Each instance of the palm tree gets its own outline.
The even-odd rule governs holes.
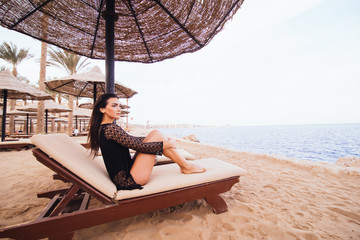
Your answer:
[[[47,60],[46,62],[47,54],[47,43],[45,42],[41,42],[41,53],[40,64],[39,83],[39,88],[40,90],[45,91],[45,86],[46,70]],[[44,133],[44,120],[45,120],[44,116],[45,108],[44,101],[39,101],[38,103],[37,116],[37,125],[36,132],[37,134],[42,133]]]
[[[84,58],[78,55],[69,52],[64,50],[55,50],[51,48],[49,52],[49,59],[48,64],[56,67],[61,68],[66,70],[68,74],[72,75],[77,73],[79,70],[83,69],[91,63],[88,62],[88,58]],[[73,116],[72,112],[70,112],[68,122],[68,134],[71,135],[72,133],[72,128]],[[74,102],[73,96],[69,95],[69,108],[73,110],[73,100]]]
[[[84,68],[89,64],[88,59],[89,58],[83,58],[83,57],[69,52],[64,50],[55,50],[51,48],[50,49],[49,53],[50,60],[49,58],[48,64],[54,66],[65,69],[67,73],[71,75],[75,74],[79,71]]]
[[[28,59],[33,57],[33,55],[29,53],[29,49],[24,49],[22,48],[18,50],[17,46],[15,45],[11,42],[3,42],[0,46],[0,58],[9,63],[12,64],[13,68],[12,72],[15,77],[17,76],[17,65],[21,63],[23,60]]]
[[[18,50],[17,46],[15,45],[11,42],[3,42],[0,46],[0,59],[2,59],[7,62],[11,64],[13,68],[12,73],[16,78],[18,73],[17,70],[17,65],[21,63],[23,60],[28,59],[33,57],[33,55],[29,53],[29,49],[24,49],[22,48]],[[12,115],[10,118],[10,124],[9,126],[10,130],[10,134],[13,134],[14,126],[14,118]],[[15,100],[10,100],[10,110],[16,109],[15,108],[15,104],[16,104]]]

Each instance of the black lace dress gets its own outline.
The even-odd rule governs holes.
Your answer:
[[[163,146],[163,142],[155,142],[143,143],[144,137],[138,137],[132,136],[127,133],[121,127],[116,124],[110,123],[112,124],[102,124],[100,127],[100,147],[106,168],[112,181],[114,182],[118,190],[142,189],[141,185],[136,183],[130,173],[130,171],[134,161],[130,155],[129,148],[139,152],[157,155],[162,155]]]

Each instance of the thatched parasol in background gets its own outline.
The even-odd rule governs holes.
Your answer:
[[[0,10],[0,25],[25,34],[80,55],[95,59],[106,59],[106,93],[114,93],[114,60],[134,62],[151,63],[174,57],[184,53],[194,52],[206,46],[215,35],[222,30],[226,21],[232,17],[240,7],[244,0],[181,0],[171,1],[149,0],[138,1],[130,0],[126,1],[114,0],[43,0],[36,1],[24,0],[2,0]]]
[[[2,128],[2,132],[1,141],[4,141],[5,137],[6,117],[7,103],[7,99],[21,99],[25,100],[26,99],[38,100],[53,99],[50,95],[16,79],[8,70],[0,71],[0,95],[3,99],[3,109]]]
[[[75,129],[78,129],[78,119],[81,118],[85,118],[90,119],[92,112],[90,109],[82,108],[74,108],[73,111],[73,116],[75,116]],[[61,117],[68,117],[68,114],[63,114],[65,115],[61,115]]]
[[[48,113],[50,112],[54,113],[69,112],[72,110],[50,100],[45,100],[47,101],[44,101],[45,115],[46,122],[45,126],[45,130],[46,134],[48,131],[47,127],[48,117]],[[34,103],[23,106],[15,108],[20,111],[26,111],[33,112],[37,112],[38,104],[39,103]]]
[[[89,102],[87,102],[83,103],[79,104],[79,106],[77,107],[81,108],[92,109],[93,107],[93,103]],[[123,109],[128,109],[131,107],[129,106],[124,104],[120,104],[120,108]]]
[[[11,110],[6,114],[10,116],[10,115],[17,116],[26,116],[26,133],[28,136],[29,132],[29,128],[28,130],[29,122],[29,117],[31,116],[35,116],[38,114],[35,112],[19,111],[15,109],[16,110]]]
[[[93,98],[95,103],[97,95],[105,93],[105,76],[97,65],[88,72],[71,75],[61,78],[45,81],[46,87],[51,90],[68,94],[72,95],[76,97],[84,97]],[[130,98],[138,93],[131,89],[120,83],[115,82],[115,94],[120,98]]]

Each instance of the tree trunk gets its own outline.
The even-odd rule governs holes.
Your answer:
[[[12,74],[16,77],[17,77],[17,70],[15,66],[13,66]]]
[[[10,135],[14,135],[15,120],[15,116],[10,116],[9,119],[9,131]],[[9,104],[10,102],[10,110],[14,110],[16,105],[16,100],[14,99],[10,99]]]
[[[9,119],[9,134],[12,135],[14,134],[15,122],[15,116],[10,116]],[[10,99],[9,102],[10,106],[10,110],[14,110],[16,105],[16,100],[14,99]],[[13,68],[12,72],[13,76],[17,77],[17,70],[15,66],[13,66]]]
[[[45,91],[45,87],[46,69],[47,46],[47,43],[43,42],[41,44],[41,53],[40,68],[39,87],[40,90]],[[44,125],[45,117],[44,119],[45,109],[44,100],[40,100],[39,102],[38,100],[37,119],[37,125],[36,132],[37,134],[46,132],[44,130]]]

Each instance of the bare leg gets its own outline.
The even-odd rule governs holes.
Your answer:
[[[155,161],[155,155],[142,153],[138,153],[130,172],[134,179],[137,184],[143,185],[147,182],[149,178],[153,168]],[[195,173],[201,173],[207,170],[203,168],[189,162],[180,155],[175,148],[168,148],[163,151],[163,154],[179,165],[181,172],[186,174]],[[155,130],[150,132],[143,142],[149,142],[164,141],[165,137],[159,131]]]
[[[180,169],[182,173],[186,174],[197,173],[201,173],[206,171],[205,169],[189,162],[181,155],[178,152],[175,148],[168,148],[170,149],[165,149],[163,152],[164,155],[169,158],[180,166]]]
[[[146,184],[149,178],[155,163],[155,155],[151,154],[139,153],[138,151],[136,158],[130,171],[131,174],[136,183],[142,185]],[[156,135],[153,130],[143,141],[144,142],[152,142],[157,141]]]

